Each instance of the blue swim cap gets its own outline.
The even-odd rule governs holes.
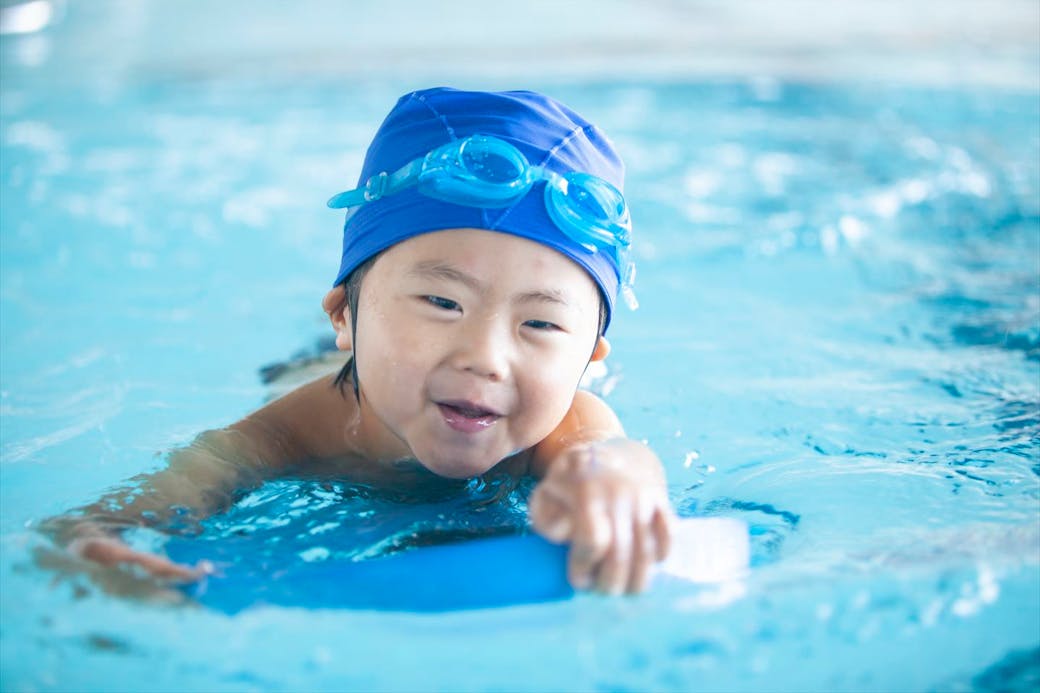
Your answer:
[[[575,171],[592,174],[623,190],[624,166],[610,141],[601,130],[565,106],[546,96],[529,91],[477,92],[435,87],[402,96],[379,128],[367,152],[359,181],[359,187],[382,172],[393,172],[442,145],[474,135],[490,135],[514,145],[532,165],[564,175]],[[607,309],[605,328],[609,324],[624,271],[614,253],[591,251],[560,230],[547,210],[544,198],[545,182],[540,182],[515,204],[505,208],[480,208],[449,203],[427,197],[411,187],[360,206],[346,216],[341,265],[334,286],[343,282],[355,268],[376,254],[404,240],[425,233],[454,228],[475,228],[506,233],[533,240],[556,250],[583,267],[599,286]]]

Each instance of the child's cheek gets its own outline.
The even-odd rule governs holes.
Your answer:
[[[576,366],[573,358],[545,359],[531,372],[530,394],[529,404],[538,418],[537,424],[540,434],[537,443],[549,435],[564,418],[571,406],[581,375],[581,363]]]

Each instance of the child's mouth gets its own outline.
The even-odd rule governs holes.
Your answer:
[[[485,430],[491,426],[502,416],[494,411],[484,408],[479,405],[464,401],[450,401],[436,403],[447,425],[458,432],[473,433]]]

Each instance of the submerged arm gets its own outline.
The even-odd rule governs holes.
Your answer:
[[[225,429],[203,432],[190,445],[170,452],[166,468],[133,478],[129,484],[103,496],[100,500],[70,513],[44,522],[42,529],[60,545],[85,558],[105,565],[136,564],[156,576],[186,578],[197,575],[197,570],[171,563],[167,559],[133,550],[119,539],[120,532],[133,527],[167,526],[176,520],[196,521],[229,507],[238,492],[250,489],[312,459],[330,458],[343,453],[346,443],[342,423],[347,402],[331,384],[331,378],[323,378],[297,389]]]

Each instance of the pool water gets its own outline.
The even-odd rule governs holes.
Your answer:
[[[263,607],[234,615],[106,595],[82,576],[64,577],[33,559],[46,544],[33,528],[40,520],[83,504],[135,474],[162,466],[162,452],[259,407],[271,394],[259,371],[312,347],[329,333],[319,302],[338,267],[340,216],[323,208],[325,198],[355,181],[367,140],[399,93],[418,86],[403,79],[137,79],[53,90],[34,89],[29,71],[4,71],[0,129],[2,190],[0,524],[0,685],[5,690],[509,689],[517,690],[1031,690],[1040,682],[1040,105],[1037,90],[983,85],[951,87],[757,78],[526,81],[574,107],[610,132],[628,162],[640,309],[615,316],[609,372],[595,382],[634,437],[649,441],[666,465],[673,504],[681,515],[736,516],[752,527],[753,570],[739,585],[666,587],[632,599],[581,596],[565,602],[436,615]],[[206,525],[207,536],[280,536],[288,562],[387,553],[431,532],[457,536],[523,525],[524,490],[474,484],[421,499],[394,498],[314,478],[270,483]],[[141,533],[134,541],[161,547],[162,535]]]

